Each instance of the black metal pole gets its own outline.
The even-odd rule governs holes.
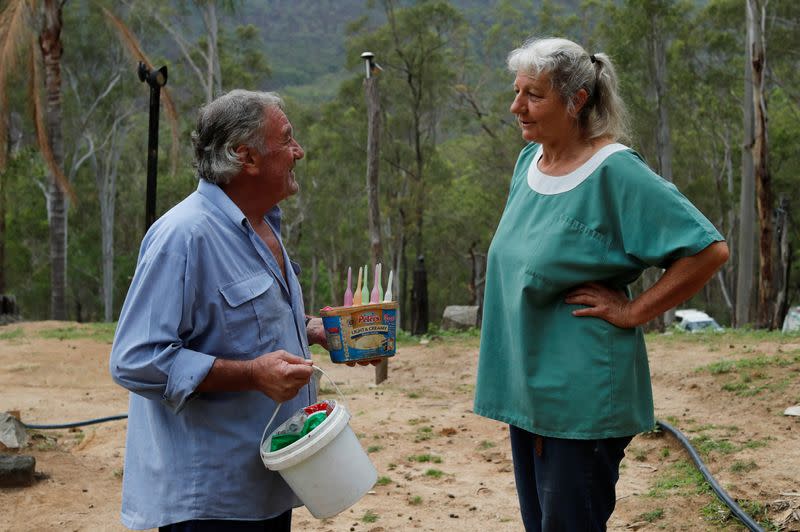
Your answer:
[[[167,81],[167,67],[164,66],[157,70],[148,70],[145,64],[140,62],[138,69],[138,74],[141,81],[147,82],[150,87],[149,118],[147,165],[146,205],[145,220],[145,233],[155,221],[157,179],[158,147],[158,136],[160,105],[160,91]]]

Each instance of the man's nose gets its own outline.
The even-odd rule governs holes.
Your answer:
[[[300,144],[295,141],[296,146],[295,151],[295,159],[298,160],[303,158],[304,156],[304,150]]]

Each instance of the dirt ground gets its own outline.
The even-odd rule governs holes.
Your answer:
[[[521,531],[506,426],[471,414],[478,339],[450,337],[403,345],[389,366],[389,379],[376,388],[372,368],[338,366],[322,355],[315,356],[319,365],[335,379],[347,398],[351,426],[378,469],[381,482],[355,506],[332,519],[316,520],[304,508],[294,511],[294,530],[371,532],[407,530]],[[800,530],[800,418],[782,415],[785,408],[800,403],[800,337],[727,333],[713,336],[665,335],[649,338],[657,418],[669,422],[690,436],[719,483],[770,530]],[[118,522],[126,422],[122,420],[64,430],[31,431],[31,444],[21,452],[35,457],[38,481],[31,487],[0,490],[0,531],[54,530],[125,530]],[[40,322],[0,326],[0,411],[20,410],[22,421],[31,424],[58,424],[126,413],[128,393],[114,384],[107,373],[108,343],[75,333],[86,326],[70,323]],[[609,524],[610,530],[742,530],[698,479],[686,453],[671,437],[652,433],[635,437],[623,462],[617,492],[617,508]],[[54,329],[71,329],[60,337]]]

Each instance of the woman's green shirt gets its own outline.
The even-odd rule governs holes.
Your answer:
[[[474,408],[476,413],[545,436],[578,439],[592,439],[625,436],[652,429],[655,423],[648,363],[642,328],[622,329],[598,318],[572,316],[577,306],[564,303],[565,292],[582,283],[596,280],[624,290],[650,265],[665,268],[678,258],[694,255],[723,236],[674,186],[651,171],[635,152],[619,144],[608,146],[569,176],[551,177],[538,172],[539,145],[529,144],[521,153],[514,171],[507,204],[489,249],[479,363]]]

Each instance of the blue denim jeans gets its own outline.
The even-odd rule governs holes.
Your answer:
[[[586,532],[605,531],[616,502],[615,486],[619,476],[619,465],[624,455],[624,450],[633,437],[626,437],[592,440],[561,439],[539,436],[514,426],[510,426],[510,437],[516,484],[522,517],[526,532]]]
[[[292,510],[289,510],[278,516],[264,521],[207,520],[198,520],[186,521],[165,526],[159,527],[159,532],[290,532],[291,528],[291,524]]]

